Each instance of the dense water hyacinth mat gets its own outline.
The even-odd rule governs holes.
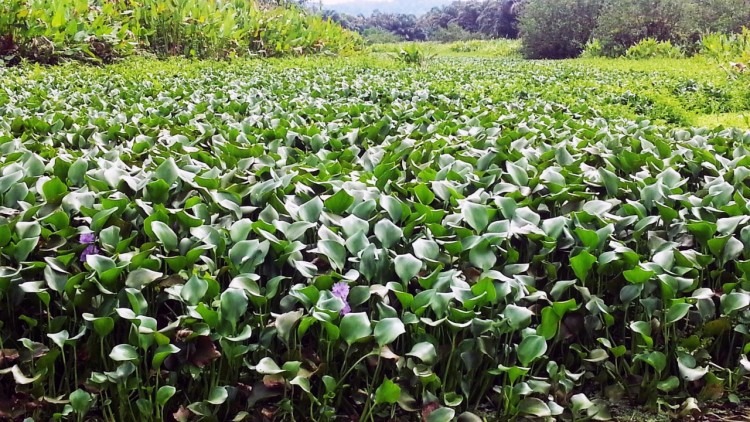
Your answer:
[[[738,401],[747,385],[750,289],[749,133],[734,129],[690,129],[649,123],[647,112],[612,101],[619,91],[661,82],[669,86],[685,82],[680,77],[588,69],[571,64],[537,64],[508,60],[440,60],[418,69],[358,58],[222,63],[136,61],[105,68],[19,68],[0,71],[0,417],[79,420],[389,420],[478,420],[478,414],[502,420],[516,416],[567,419],[608,419],[612,403],[649,404],[673,415],[691,414],[710,400]],[[615,110],[630,110],[632,119],[613,117]]]

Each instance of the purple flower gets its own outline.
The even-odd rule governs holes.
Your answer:
[[[347,300],[350,289],[348,284],[344,282],[338,282],[333,285],[331,291],[334,296],[340,299],[344,302],[344,307],[340,310],[341,315],[345,315],[351,312],[351,308]]]
[[[81,262],[86,262],[87,258],[87,256],[91,255],[95,255],[99,253],[100,252],[99,248],[95,245],[91,244],[86,247],[81,254],[80,258]]]
[[[82,233],[80,236],[79,243],[84,244],[90,245],[92,244],[96,241],[96,237],[95,233],[91,232],[86,232],[88,233]]]
[[[344,282],[338,282],[333,285],[331,291],[334,296],[346,301],[349,293],[350,289],[348,284]]]

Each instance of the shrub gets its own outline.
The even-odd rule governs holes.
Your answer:
[[[395,54],[391,53],[392,56],[397,60],[403,63],[411,65],[422,65],[428,60],[434,57],[434,54],[430,54],[416,44],[412,43],[402,47],[399,52]]]
[[[601,42],[597,39],[593,39],[587,42],[581,55],[582,58],[595,58],[602,57],[603,55]]]
[[[363,37],[366,45],[397,43],[403,41],[401,37],[391,32],[381,28],[369,28],[363,31]]]
[[[535,59],[545,58],[556,59],[577,57],[583,50],[590,37],[601,7],[601,0],[536,0],[526,3],[520,13],[519,27],[522,39],[522,52],[525,57]]]
[[[669,41],[658,41],[653,38],[647,38],[627,49],[625,56],[631,59],[669,58],[677,58],[684,57],[684,55],[680,48],[675,46]]]
[[[451,42],[471,40],[477,37],[476,35],[460,27],[459,25],[453,23],[445,27],[441,27],[435,30],[430,34],[429,39],[434,41],[443,42]]]
[[[660,41],[669,41],[679,44],[685,44],[699,32],[690,23],[690,13],[692,6],[684,0],[606,0],[599,17],[593,36],[601,42],[603,54],[612,57],[625,55],[627,49],[645,39],[650,38]]]
[[[704,35],[701,39],[700,53],[710,59],[719,62],[740,59],[744,57],[750,57],[750,30],[744,28],[740,34],[729,34],[713,33]]]
[[[462,42],[457,42],[450,45],[449,47],[452,52],[466,53],[469,52],[475,52],[479,50],[481,46],[481,42],[475,41],[466,41]]]

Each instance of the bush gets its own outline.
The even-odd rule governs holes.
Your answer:
[[[402,47],[398,53],[390,53],[397,60],[403,63],[411,65],[422,65],[428,60],[434,57],[434,54],[429,54],[415,43],[411,43]]]
[[[601,42],[597,39],[593,39],[587,42],[585,47],[581,55],[582,58],[595,58],[602,57],[603,55]]]
[[[401,37],[391,32],[381,28],[369,28],[363,31],[363,37],[366,45],[397,43],[403,41]]]
[[[599,16],[593,36],[601,42],[603,54],[610,57],[624,56],[628,49],[645,39],[650,38],[660,41],[669,41],[679,44],[684,44],[695,37],[699,30],[690,24],[692,5],[684,0],[605,0],[605,4]]]
[[[462,42],[455,42],[449,46],[451,52],[455,52],[462,53],[475,52],[479,50],[481,46],[481,42],[477,41],[464,41]]]
[[[444,42],[446,43],[451,42],[464,41],[476,38],[478,36],[460,27],[459,25],[453,23],[444,28],[441,27],[435,30],[429,35],[429,39],[433,41]]]
[[[547,58],[552,59],[572,58],[580,54],[589,40],[601,7],[601,0],[535,0],[526,3],[520,13],[519,27],[522,40],[522,53],[526,58],[537,59]]]
[[[744,28],[740,34],[729,34],[713,33],[704,35],[701,40],[700,53],[711,60],[718,62],[722,62],[739,59],[746,57],[750,57],[750,30]]]
[[[648,38],[641,41],[627,50],[625,56],[631,59],[669,58],[679,58],[684,57],[684,55],[680,48],[675,46],[669,41],[658,41],[653,38]]]

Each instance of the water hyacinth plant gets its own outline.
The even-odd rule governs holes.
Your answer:
[[[750,236],[748,133],[737,129],[687,128],[667,119],[671,111],[694,107],[710,88],[727,90],[716,101],[739,108],[741,94],[699,74],[602,70],[585,63],[528,63],[516,60],[434,59],[419,72],[388,60],[303,58],[277,61],[206,62],[137,60],[108,67],[14,67],[0,70],[0,416],[4,418],[46,420],[411,420],[610,419],[612,403],[648,406],[672,416],[691,415],[714,400],[741,402],[749,374]],[[675,109],[661,108],[656,95],[669,95]]]
[[[49,64],[71,59],[96,63],[107,63],[143,50],[162,56],[182,55],[187,57],[223,59],[249,55],[274,56],[316,53],[346,53],[360,48],[362,42],[359,35],[345,30],[340,26],[297,7],[283,7],[275,3],[252,0],[177,0],[173,1],[151,0],[128,1],[82,0],[5,0],[0,5],[0,64],[17,64],[22,59]]]

